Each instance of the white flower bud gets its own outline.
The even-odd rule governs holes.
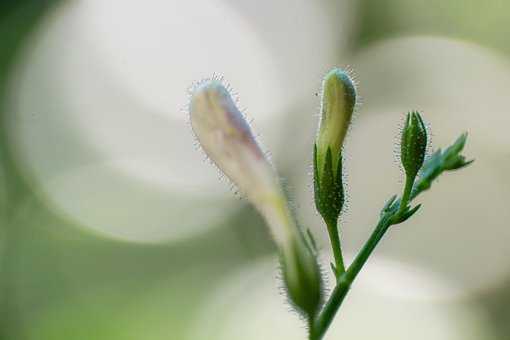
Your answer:
[[[192,128],[201,146],[207,155],[226,176],[236,185],[239,190],[261,213],[266,219],[277,242],[282,248],[292,237],[292,233],[295,226],[288,210],[287,204],[274,170],[257,143],[250,128],[243,115],[236,106],[230,94],[219,80],[206,80],[197,85],[192,92],[189,108]]]
[[[291,214],[285,197],[275,172],[254,138],[250,128],[242,114],[236,106],[228,90],[218,80],[208,80],[199,84],[192,92],[189,108],[192,128],[203,149],[209,157],[217,166],[238,188],[265,218],[282,256],[283,271],[289,294],[290,299],[303,311],[310,314],[315,312],[320,302],[321,293],[320,288],[320,273],[314,257],[305,243],[301,234]]]

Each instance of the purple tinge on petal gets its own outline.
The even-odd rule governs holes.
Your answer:
[[[226,113],[228,118],[231,123],[238,128],[241,135],[240,141],[246,145],[256,155],[258,159],[265,158],[253,135],[249,126],[243,116],[241,112],[234,106],[235,111],[227,110]]]
[[[231,138],[243,144],[249,148],[258,159],[264,158],[264,155],[257,143],[245,118],[236,106],[232,97],[226,88],[218,80],[207,80],[198,85],[193,93],[192,101],[190,105],[190,109],[193,115],[194,97],[202,95],[205,102],[201,114],[204,121],[207,121],[211,128],[221,132],[221,134],[229,139]]]

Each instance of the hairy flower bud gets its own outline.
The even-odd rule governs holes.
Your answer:
[[[336,68],[328,73],[323,79],[321,100],[321,118],[319,130],[316,141],[318,166],[319,176],[321,176],[325,166],[328,149],[331,149],[333,171],[336,174],[342,146],[345,137],[352,117],[356,101],[356,92],[354,83],[346,72],[340,69]]]
[[[310,250],[309,246],[305,244],[301,237],[296,239],[291,254],[284,256],[282,262],[284,279],[286,283],[289,298],[292,303],[302,312],[310,316],[316,315],[322,299],[321,277],[320,270],[314,254]]]
[[[406,121],[402,132],[401,141],[401,162],[407,176],[411,178],[414,178],[423,165],[427,146],[427,131],[419,112],[412,112],[407,114]]]
[[[356,92],[355,87],[351,79],[345,71],[335,68],[324,77],[322,88],[321,105],[321,119],[314,152],[314,186],[316,207],[325,220],[332,223],[338,219],[344,202],[344,195],[342,179],[342,167],[341,152],[343,141],[347,132],[352,116],[356,101]]]
[[[274,170],[257,143],[246,120],[235,104],[228,90],[218,80],[207,80],[197,85],[192,92],[189,108],[192,128],[204,151],[217,166],[238,188],[265,218],[281,254],[285,281],[288,288],[289,296],[294,304],[306,313],[313,313],[319,306],[321,293],[320,272],[315,258],[306,244],[290,212],[287,201]]]

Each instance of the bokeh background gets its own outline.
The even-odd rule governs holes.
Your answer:
[[[0,340],[100,340],[305,339],[305,330],[281,293],[274,248],[260,217],[244,200],[236,198],[230,187],[196,146],[186,115],[187,89],[195,81],[216,74],[222,74],[236,91],[260,139],[281,174],[301,224],[314,230],[326,264],[328,258],[326,232],[314,210],[310,185],[311,151],[318,118],[318,96],[322,76],[331,66],[352,67],[362,100],[346,143],[346,180],[349,199],[342,221],[344,249],[354,255],[375,225],[380,207],[389,196],[400,191],[402,177],[394,151],[404,112],[419,109],[431,126],[432,149],[449,144],[464,130],[470,133],[466,154],[476,159],[474,165],[458,173],[446,175],[419,200],[425,206],[411,222],[392,229],[358,279],[326,339],[463,339],[504,340],[510,338],[510,179],[509,91],[510,87],[510,1],[364,0],[359,1],[305,0],[252,1],[242,0],[133,1],[129,0],[3,0],[0,9]]]

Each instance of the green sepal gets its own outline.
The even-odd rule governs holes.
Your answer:
[[[401,138],[401,149],[400,156],[402,165],[408,177],[414,179],[422,166],[424,161],[427,144],[427,131],[424,123],[419,113],[417,112],[409,112],[407,115]]]
[[[314,194],[314,199],[317,211],[320,211],[320,203],[319,205],[320,199],[320,186],[319,175],[317,157],[317,145],[315,142],[314,146],[313,159],[313,166],[314,174],[313,178]]]
[[[422,204],[419,204],[412,208],[412,209],[409,207],[406,208],[405,211],[400,214],[396,215],[392,218],[392,224],[399,224],[404,222],[407,220],[412,216],[420,209],[421,205]]]
[[[315,144],[314,149],[314,188],[315,202],[317,210],[326,221],[337,221],[342,209],[344,202],[344,194],[342,178],[342,161],[341,154],[339,154],[336,171],[333,170],[333,160],[331,148],[328,148],[326,155],[321,177],[319,177],[319,173],[317,157],[317,147]]]
[[[330,266],[335,277],[337,277],[338,276],[338,272],[336,267],[335,264],[330,262]]]
[[[306,237],[307,243],[314,256],[317,256],[318,252],[318,249],[316,241],[314,236],[310,230],[311,229],[306,229]]]
[[[390,212],[392,208],[394,203],[396,202],[397,196],[398,195],[393,195],[385,204],[380,213],[380,217],[383,217],[386,213]]]

